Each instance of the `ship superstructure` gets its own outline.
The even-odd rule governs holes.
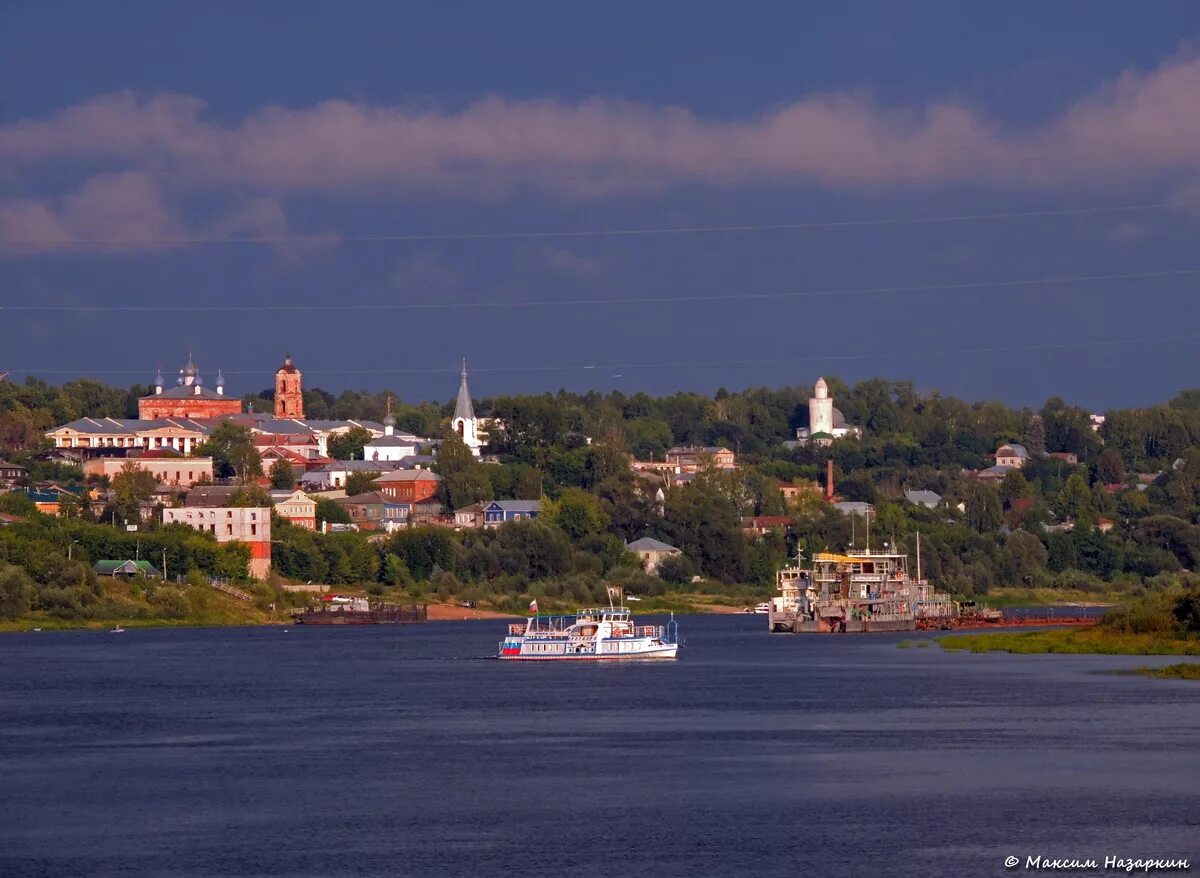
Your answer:
[[[958,615],[958,606],[948,595],[939,593],[926,580],[908,575],[908,556],[885,547],[883,551],[851,550],[844,554],[826,552],[814,553],[810,564],[785,567],[776,573],[779,596],[772,599],[768,615],[770,632],[811,633],[903,631],[951,624]]]
[[[507,637],[499,644],[498,658],[508,660],[547,661],[578,661],[675,659],[679,645],[677,627],[673,617],[666,626],[638,625],[622,602],[620,606],[580,610],[575,616],[532,616],[521,623],[510,624]]]

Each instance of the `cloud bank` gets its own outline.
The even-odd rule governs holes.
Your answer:
[[[278,198],[300,191],[344,192],[347,196],[400,196],[413,189],[465,197],[496,197],[526,186],[568,200],[658,191],[681,184],[734,186],[760,182],[854,188],[940,185],[965,181],[1001,186],[1050,186],[1119,182],[1200,169],[1200,59],[1189,53],[1147,73],[1127,72],[1036,130],[1007,131],[972,108],[946,100],[914,109],[883,108],[863,94],[839,93],[810,96],[748,119],[702,118],[685,109],[600,99],[575,102],[487,98],[455,111],[330,100],[305,108],[265,107],[233,122],[213,118],[202,99],[184,95],[104,94],[51,115],[0,125],[0,166],[18,170],[35,167],[101,164],[111,170],[68,197],[0,200],[0,237],[27,247],[59,246],[93,227],[105,227],[128,246],[178,225],[167,215],[162,193],[226,190]],[[267,210],[262,219],[275,229],[282,219]]]

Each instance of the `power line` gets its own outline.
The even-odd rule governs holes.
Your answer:
[[[550,364],[519,366],[471,367],[472,374],[481,374],[603,371],[613,369],[682,369],[796,365],[806,363],[928,358],[951,356],[1005,353],[1016,353],[1200,341],[1200,334],[1081,340],[1013,345],[981,346],[953,349],[919,350],[911,349],[840,354],[816,354],[798,357],[782,357],[759,359],[748,359],[570,364]],[[321,369],[308,366],[305,371],[311,375],[338,376],[411,375],[452,374],[457,368],[413,368]],[[146,370],[96,370],[26,369],[12,368],[10,372],[31,375],[145,375]],[[226,375],[269,375],[273,372],[259,370],[223,370]]]
[[[45,249],[68,248],[84,244],[114,244],[124,246],[154,246],[228,244],[306,244],[460,242],[541,239],[640,237],[725,233],[740,234],[781,231],[812,231],[826,229],[944,224],[1127,213],[1177,208],[1171,201],[1127,205],[948,215],[933,217],[908,217],[821,221],[797,223],[565,230],[544,230],[466,233],[369,234],[361,235],[322,234],[234,235],[187,235],[152,238],[124,238],[108,236],[77,236],[64,241],[48,242],[16,237],[0,237],[2,243],[32,245]]]
[[[401,302],[289,304],[285,305],[234,305],[191,304],[177,305],[45,304],[20,304],[0,305],[0,311],[29,312],[211,312],[222,313],[245,312],[326,312],[485,309],[623,305],[645,305],[727,301],[742,301],[914,293],[929,293],[1021,287],[1056,286],[1083,283],[1159,279],[1200,275],[1200,268],[1191,267],[1141,272],[1061,276],[952,283],[749,293],[704,294],[650,297],[592,298],[523,301],[481,300],[458,302]]]

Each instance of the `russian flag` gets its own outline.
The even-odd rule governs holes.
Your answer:
[[[530,601],[529,608],[529,612],[533,614],[538,614],[538,606],[536,598]]]

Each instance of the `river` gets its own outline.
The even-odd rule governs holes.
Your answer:
[[[932,635],[767,636],[762,616],[682,618],[685,646],[677,663],[612,665],[506,663],[488,659],[507,626],[503,621],[439,623],[408,627],[175,629],[0,635],[0,875],[241,876],[698,876],[1002,875],[1004,857],[1200,857],[1200,685],[1107,673],[1179,658],[975,655],[895,646],[900,640],[929,641]]]

